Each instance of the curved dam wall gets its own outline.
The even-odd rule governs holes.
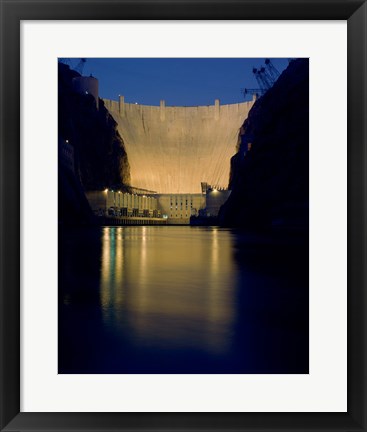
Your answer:
[[[110,112],[118,124],[118,130],[124,142],[130,166],[131,180],[131,185],[137,188],[150,190],[163,194],[190,194],[201,193],[201,182],[206,182],[216,188],[227,188],[229,180],[230,160],[236,151],[239,130],[255,101],[226,105],[221,105],[217,99],[214,105],[189,107],[165,106],[165,102],[161,101],[159,106],[149,106],[126,103],[121,95],[119,101],[115,101],[103,99],[106,107]]]

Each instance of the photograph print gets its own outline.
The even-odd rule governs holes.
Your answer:
[[[58,58],[58,374],[309,374],[309,60],[305,58]]]

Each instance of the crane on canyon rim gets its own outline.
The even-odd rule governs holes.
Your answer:
[[[80,73],[81,76],[86,62],[88,60],[85,58],[81,58],[79,62],[74,69],[76,72]]]
[[[59,58],[58,60],[59,62],[69,66],[69,67],[77,72],[81,75],[82,75],[85,64],[87,60],[86,58],[80,58],[79,62],[75,65],[77,66],[72,67],[71,60],[70,58]],[[78,60],[77,58],[76,60]]]
[[[241,91],[245,98],[249,93],[249,95],[253,95],[262,96],[265,92],[262,91],[264,90],[257,88],[242,88]]]
[[[280,74],[273,64],[270,59],[266,58],[265,61],[265,66],[260,67],[259,69],[254,67],[252,71],[259,86],[259,89],[252,89],[246,88],[241,90],[245,98],[247,94],[256,94],[262,96],[274,85],[275,81],[279,78]]]
[[[70,58],[58,58],[58,62],[61,63],[65,64],[69,66],[70,66]]]
[[[273,64],[269,58],[265,59],[265,63],[268,73],[271,77],[273,81],[273,84],[279,78],[280,74]]]

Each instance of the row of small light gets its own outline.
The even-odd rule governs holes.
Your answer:
[[[114,193],[114,190],[109,190],[107,187],[104,191],[105,193],[110,192]],[[143,199],[144,198],[148,197],[146,195],[142,195]],[[123,192],[119,191],[115,191],[120,194]],[[131,195],[138,196],[138,194],[129,194]]]

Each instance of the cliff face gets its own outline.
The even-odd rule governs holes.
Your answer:
[[[75,172],[85,190],[92,190],[110,187],[123,188],[130,183],[130,175],[129,164],[123,142],[117,130],[117,124],[107,111],[101,99],[99,103],[99,110],[97,110],[93,96],[89,95],[81,95],[72,91],[72,78],[80,75],[63,64],[59,64],[58,97],[59,121],[59,137],[64,140],[68,140],[74,149],[75,165]]]
[[[67,225],[91,225],[95,223],[95,217],[90,207],[81,184],[71,171],[59,164],[58,171],[58,220],[60,224]]]
[[[255,103],[241,129],[238,151],[231,161],[230,187],[233,193],[220,211],[220,221],[222,225],[240,227],[255,231],[280,230],[303,232],[308,232],[309,180],[309,70],[308,59],[298,59],[291,62],[271,89]]]

